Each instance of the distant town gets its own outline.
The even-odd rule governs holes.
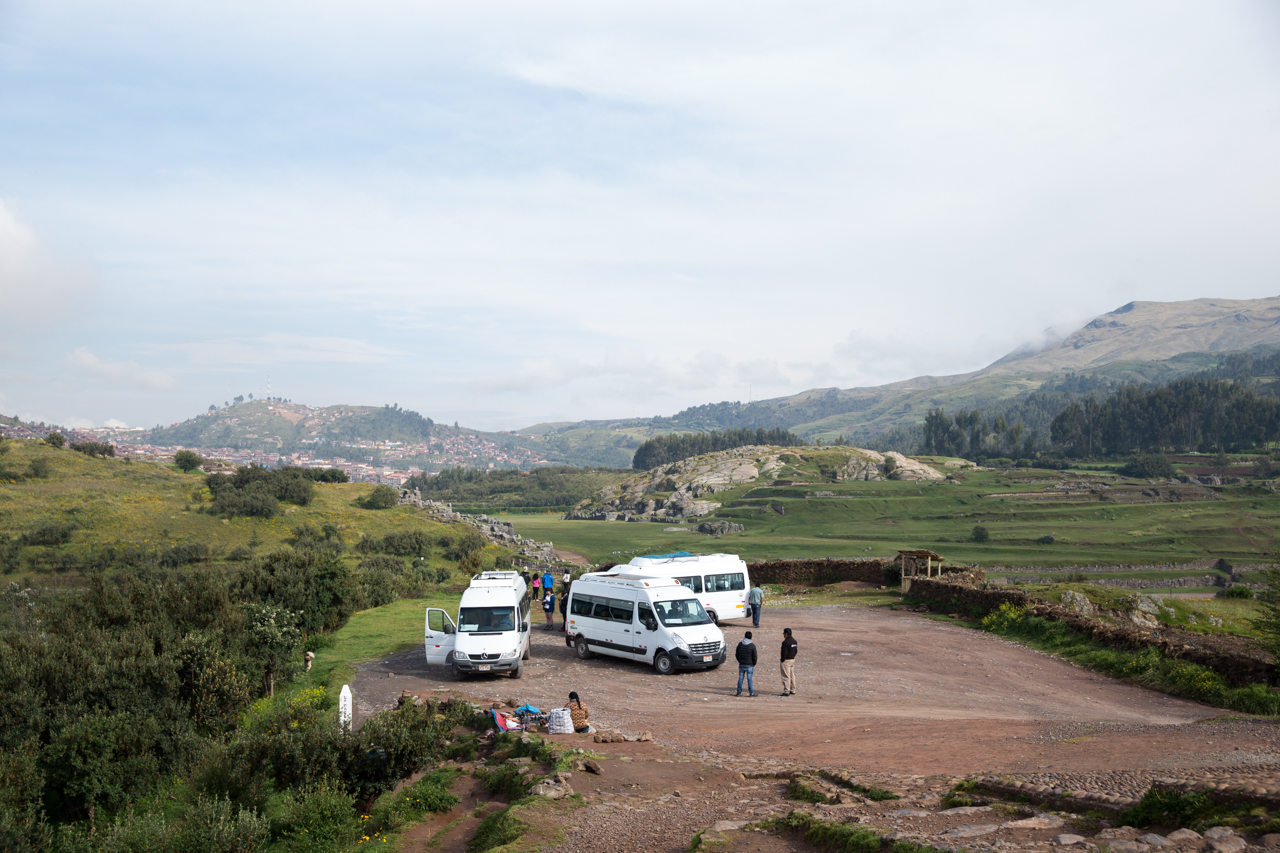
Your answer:
[[[375,461],[357,461],[337,454],[321,456],[307,450],[286,453],[268,450],[227,447],[205,447],[149,443],[150,430],[141,427],[76,429],[23,422],[0,415],[0,434],[10,438],[43,439],[49,432],[61,432],[71,442],[105,442],[115,446],[117,456],[168,463],[179,450],[192,450],[209,460],[208,470],[215,470],[217,460],[236,465],[256,464],[268,467],[293,466],[312,468],[337,468],[345,472],[352,482],[382,483],[399,486],[416,474],[434,475],[449,467],[528,469],[549,463],[541,454],[524,447],[504,447],[490,439],[470,431],[439,428],[442,434],[421,442],[372,441],[358,440],[338,444],[351,450],[350,456],[366,458],[377,456]],[[333,449],[336,443],[330,442],[326,448]],[[257,438],[250,432],[245,438]]]

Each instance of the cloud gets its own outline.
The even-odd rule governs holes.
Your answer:
[[[128,386],[160,391],[172,390],[178,384],[169,374],[162,371],[148,370],[133,362],[120,362],[116,363],[104,362],[84,347],[78,347],[63,358],[63,363],[85,375],[98,379],[111,386]]]
[[[228,337],[188,343],[159,345],[154,349],[183,354],[194,363],[204,364],[269,365],[276,363],[356,363],[364,364],[385,363],[405,356],[404,352],[358,339],[332,336],[310,336],[282,333],[272,333],[255,337]]]
[[[78,311],[95,289],[96,283],[91,271],[54,259],[40,244],[32,230],[18,219],[4,203],[0,200],[0,328],[9,334],[28,332],[45,327]]]
[[[104,427],[116,429],[123,429],[128,428],[128,424],[124,421],[114,418],[109,418],[102,423]]]

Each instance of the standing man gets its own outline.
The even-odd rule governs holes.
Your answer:
[[[567,610],[569,599],[569,585],[567,582],[561,594],[559,607],[561,615],[562,623],[567,631]]]
[[[742,696],[742,683],[745,675],[747,683],[749,695],[754,698],[753,673],[757,661],[757,650],[752,641],[752,632],[747,631],[743,639],[735,649],[735,656],[739,666],[739,675],[736,696]]]
[[[759,628],[762,607],[763,595],[763,590],[757,580],[748,594],[748,603],[752,611],[753,627]]]
[[[542,586],[544,590],[553,590],[554,582],[554,577],[549,569],[544,572],[542,576]]]
[[[781,672],[783,688],[782,696],[795,695],[795,666],[794,662],[798,649],[798,644],[792,636],[791,628],[784,628],[784,637],[781,648]]]
[[[556,603],[556,597],[554,591],[548,588],[542,600],[542,605],[546,620],[546,626],[545,630],[554,630]]]

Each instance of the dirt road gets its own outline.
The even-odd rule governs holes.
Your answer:
[[[910,613],[879,608],[827,607],[766,609],[763,627],[754,630],[760,653],[755,698],[734,697],[737,667],[731,662],[718,670],[661,677],[645,665],[600,657],[581,662],[564,643],[563,634],[535,631],[533,652],[522,679],[481,678],[459,683],[447,668],[425,666],[421,648],[363,666],[353,684],[358,717],[392,706],[403,690],[455,689],[496,702],[512,697],[540,706],[561,707],[571,689],[580,692],[596,723],[630,732],[651,731],[658,742],[689,754],[710,749],[729,756],[915,774],[1022,773],[1159,770],[1280,761],[1280,729],[1270,721],[1196,724],[1223,711],[1121,683],[984,633]],[[777,659],[783,625],[792,628],[799,643],[798,695],[780,698]],[[725,626],[726,641],[735,645],[750,625]]]

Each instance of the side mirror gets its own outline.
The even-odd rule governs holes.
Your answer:
[[[529,621],[525,621],[521,623],[520,630],[521,632],[525,632],[529,631]]]
[[[649,620],[644,623],[645,628],[650,631],[657,631],[657,622],[653,620]]]
[[[455,629],[453,625],[448,624],[444,624],[443,630],[446,635],[455,634]]]

